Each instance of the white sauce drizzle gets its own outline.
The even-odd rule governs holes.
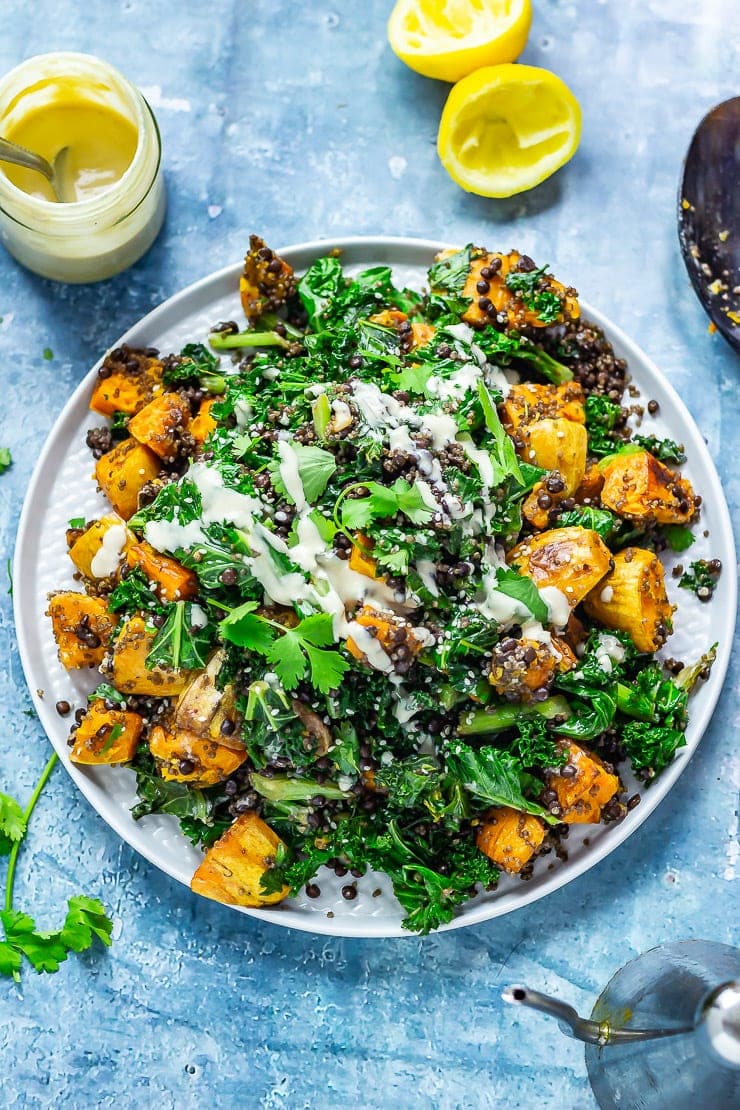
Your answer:
[[[114,574],[118,568],[121,556],[126,543],[127,535],[127,528],[122,524],[113,524],[104,533],[100,547],[91,560],[90,569],[94,578],[105,578]]]
[[[570,606],[566,596],[559,588],[552,586],[545,586],[538,590],[540,596],[547,606],[548,610],[548,622],[552,627],[562,628],[566,625],[570,617]]]
[[[285,486],[287,493],[299,512],[307,507],[307,502],[302,481],[300,476],[298,455],[290,442],[280,439],[277,444],[279,459],[280,457],[279,470],[280,476]]]

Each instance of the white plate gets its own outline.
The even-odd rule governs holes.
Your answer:
[[[63,536],[70,517],[95,518],[107,507],[90,478],[94,466],[84,441],[87,428],[100,421],[87,407],[99,362],[77,388],[51,431],[33,475],[19,524],[14,567],[14,605],[20,655],[38,714],[51,741],[72,778],[95,809],[125,841],[163,871],[187,885],[202,855],[182,836],[175,818],[156,815],[134,822],[128,813],[135,800],[134,775],[125,768],[82,768],[69,763],[67,741],[69,723],[55,714],[55,701],[63,698],[80,705],[96,683],[96,671],[66,673],[59,663],[48,619],[44,616],[48,591],[75,586]],[[668,649],[672,656],[692,661],[716,640],[720,645],[711,677],[693,698],[686,745],[654,786],[642,794],[642,802],[617,826],[573,826],[567,841],[569,860],[547,870],[554,857],[540,859],[530,882],[503,876],[499,888],[466,904],[448,928],[456,928],[503,915],[539,899],[585,872],[632,834],[667,794],[695,751],[717,701],[727,668],[736,608],[735,556],[729,515],[717,475],[701,434],[677,394],[646,355],[600,313],[581,302],[584,316],[603,327],[618,356],[625,357],[645,402],[652,397],[660,403],[660,419],[646,421],[643,427],[684,443],[689,460],[683,469],[703,498],[702,521],[689,557],[719,557],[726,568],[711,604],[702,604],[667,575],[669,592],[679,607]],[[249,909],[242,911],[263,920],[321,934],[373,937],[409,936],[400,924],[402,913],[385,877],[367,876],[358,882],[359,896],[350,903],[340,897],[341,880],[325,869],[320,876],[321,897],[313,901],[304,896],[267,910]],[[241,316],[237,288],[241,265],[233,265],[206,278],[171,298],[128,331],[119,342],[177,352],[185,342],[203,340],[215,322]],[[446,244],[411,239],[351,238],[296,245],[281,252],[299,272],[332,247],[340,247],[349,272],[379,264],[392,264],[397,281],[420,289],[433,254]],[[627,777],[629,792],[640,787]]]

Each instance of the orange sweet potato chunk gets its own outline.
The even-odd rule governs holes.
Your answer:
[[[165,389],[162,382],[163,364],[158,358],[147,356],[144,352],[127,348],[123,348],[106,358],[94,387],[90,405],[91,410],[110,417],[117,411],[131,415],[137,412]]]
[[[509,433],[515,432],[521,427],[536,423],[543,419],[566,419],[581,424],[585,423],[584,393],[581,386],[576,382],[569,382],[558,385],[525,382],[513,385],[500,407],[500,411],[502,422]]]
[[[271,867],[284,844],[268,825],[257,814],[249,812],[242,815],[207,852],[203,861],[196,870],[191,881],[191,890],[204,896],[226,904],[248,906],[268,905],[282,901],[288,893],[288,887],[269,895],[262,893],[260,879]]]
[[[653,652],[664,644],[670,631],[673,608],[667,596],[663,566],[655,554],[645,549],[629,547],[613,555],[613,568],[606,576],[584,599],[584,607],[588,615],[607,628],[626,632],[641,652]]]
[[[146,661],[156,635],[156,629],[150,628],[142,617],[134,616],[125,621],[113,648],[111,675],[113,685],[122,693],[143,695],[163,698],[180,694],[191,680],[192,671],[173,671],[158,666],[147,670]]]
[[[61,591],[50,595],[47,615],[51,618],[54,637],[57,643],[60,661],[67,670],[98,666],[102,661],[116,622],[110,614],[106,603],[103,599],[71,591]]]
[[[600,497],[603,506],[636,523],[683,524],[690,520],[696,511],[696,503],[693,489],[688,481],[666,466],[646,450],[631,454],[615,455],[602,469],[604,481]]]
[[[541,846],[546,831],[543,822],[536,816],[520,812],[510,807],[493,807],[484,815],[476,837],[477,847],[504,871],[515,874],[519,873]]]
[[[148,448],[133,438],[127,438],[99,459],[96,465],[95,474],[98,484],[118,514],[127,521],[138,509],[138,495],[143,486],[158,476],[160,469],[160,462],[157,456]]]
[[[564,741],[562,745],[568,756],[568,766],[575,769],[575,773],[564,775],[561,768],[547,774],[548,787],[555,791],[562,813],[561,820],[565,823],[599,823],[602,807],[619,792],[621,785],[618,776],[608,771],[600,759],[571,741]]]
[[[139,567],[151,582],[155,583],[160,598],[165,601],[175,601],[194,597],[198,590],[198,580],[196,575],[182,566],[177,560],[161,553],[144,541],[131,544],[126,553],[126,562],[131,567]]]
[[[208,398],[203,401],[200,406],[197,413],[190,423],[189,430],[190,434],[197,444],[202,445],[210,434],[218,426],[216,421],[211,414],[211,410],[217,399],[215,398]]]
[[[77,569],[86,579],[93,579],[101,577],[93,572],[93,562],[100,551],[106,534],[111,528],[123,525],[122,519],[116,515],[109,514],[92,523],[73,543],[69,550],[69,556]],[[124,549],[134,538],[129,532],[124,542]]]
[[[190,424],[190,406],[177,392],[166,392],[157,397],[134,415],[130,420],[128,426],[128,434],[147,447],[163,460],[171,460],[176,456],[180,437]]]
[[[127,763],[134,757],[143,726],[142,717],[137,713],[116,709],[109,710],[102,699],[96,699],[89,707],[74,735],[74,745],[69,756],[73,762],[87,765]]]
[[[533,580],[538,588],[554,586],[564,593],[572,610],[604,577],[612,566],[612,557],[609,550],[595,531],[578,527],[566,527],[546,531],[527,538],[513,549],[507,557],[507,561]]]
[[[521,256],[516,250],[506,254],[484,252],[472,262],[463,290],[463,296],[472,300],[462,319],[473,326],[484,326],[491,323],[492,315],[479,304],[482,299],[490,301],[493,307],[493,313],[506,312],[509,326],[519,327],[524,326],[539,328],[549,326],[534,309],[528,308],[520,295],[508,287],[505,280],[509,273],[516,270]],[[562,309],[557,322],[579,318],[580,310],[576,297],[551,275],[545,275],[544,281],[547,289],[561,298]],[[490,268],[492,261],[495,267],[498,259],[500,264],[495,275],[485,278],[490,289],[484,296],[476,288],[482,278],[481,270]]]
[[[227,779],[247,758],[246,750],[236,751],[218,743],[210,738],[200,736],[185,730],[170,731],[157,724],[151,731],[149,739],[150,751],[157,761],[159,771],[163,779],[170,781],[187,782],[192,785],[203,786],[214,785]]]
[[[370,606],[363,606],[354,618],[357,623],[369,631],[387,654],[391,654],[401,645],[405,646],[413,657],[421,651],[422,645],[415,635],[411,626],[401,618],[390,612],[381,612]],[[357,660],[364,659],[364,653],[351,637],[346,640],[347,649]]]
[[[384,580],[384,576],[378,572],[378,562],[371,556],[372,541],[362,533],[356,533],[348,564],[350,569],[369,578]]]

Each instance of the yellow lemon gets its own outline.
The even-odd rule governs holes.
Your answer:
[[[532,19],[531,0],[398,0],[388,22],[388,36],[391,47],[398,57],[415,71],[425,76],[454,83],[480,67],[514,61],[525,47]]]
[[[561,79],[547,70],[523,65],[504,64],[478,70],[457,83],[451,91],[441,117],[437,148],[442,163],[454,181],[467,191],[487,197],[506,197],[531,189],[551,175],[571,158],[580,143],[581,113],[578,101]]]

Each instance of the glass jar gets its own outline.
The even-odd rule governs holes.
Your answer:
[[[132,159],[120,178],[98,195],[68,203],[60,203],[29,195],[11,182],[0,165],[0,241],[19,262],[40,275],[60,281],[76,283],[100,281],[126,269],[139,259],[152,244],[162,225],[166,205],[164,181],[161,168],[161,141],[155,117],[140,91],[107,62],[89,55],[67,51],[29,58],[0,80],[0,135],[4,135],[11,122],[54,101],[71,95],[88,104],[119,113],[135,127],[138,141]]]

